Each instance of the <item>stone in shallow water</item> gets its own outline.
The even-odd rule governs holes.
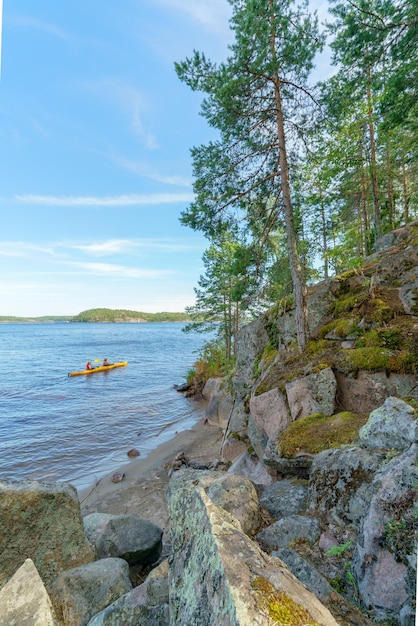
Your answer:
[[[126,475],[122,472],[115,472],[112,476],[111,481],[114,483],[118,483],[123,481],[125,476]]]

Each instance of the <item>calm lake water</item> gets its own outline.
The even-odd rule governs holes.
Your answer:
[[[203,407],[174,390],[173,385],[183,383],[204,340],[200,335],[182,333],[182,323],[100,324],[89,323],[59,323],[55,324],[0,324],[0,479],[28,479],[70,482],[78,488],[85,487],[128,460],[127,451],[132,448],[139,450],[142,457],[146,456],[161,443],[173,437],[175,433],[192,427],[203,415]],[[86,361],[106,358],[111,362],[128,361],[127,367],[85,376],[68,377],[68,372],[84,369]]]

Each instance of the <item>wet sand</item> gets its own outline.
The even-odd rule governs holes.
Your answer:
[[[165,493],[172,469],[172,463],[176,456],[182,452],[189,458],[221,459],[221,452],[224,433],[220,427],[211,424],[205,420],[200,420],[191,429],[179,433],[172,439],[162,444],[146,457],[142,459],[138,458],[106,475],[89,487],[79,491],[79,497],[83,516],[95,512],[100,512],[116,514],[135,514],[156,524],[166,531],[168,524],[168,514]],[[112,482],[112,476],[117,472],[124,473],[124,479],[117,483]]]

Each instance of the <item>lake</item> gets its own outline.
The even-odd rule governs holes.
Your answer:
[[[86,487],[129,460],[127,451],[136,448],[142,457],[147,456],[160,444],[172,438],[176,432],[190,428],[205,414],[202,405],[176,391],[173,385],[184,383],[188,372],[198,357],[198,352],[206,338],[194,333],[184,334],[182,323],[137,323],[133,324],[53,323],[47,324],[0,324],[0,480],[20,480],[27,479],[70,482],[78,488]],[[86,376],[68,377],[69,372],[84,369],[87,360],[101,360],[105,358],[111,362],[128,361],[128,366]]]

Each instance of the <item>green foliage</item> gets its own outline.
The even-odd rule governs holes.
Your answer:
[[[203,92],[202,115],[217,132],[215,140],[192,149],[195,200],[182,215],[181,222],[204,233],[215,246],[231,232],[239,244],[232,260],[225,249],[223,275],[229,279],[228,298],[243,310],[256,314],[300,288],[300,284],[347,271],[354,277],[364,257],[370,254],[378,236],[418,216],[417,88],[418,46],[416,19],[417,1],[363,0],[348,3],[343,0],[330,0],[333,19],[331,26],[333,59],[336,70],[331,78],[316,87],[315,100],[320,101],[324,115],[317,124],[313,100],[307,97],[307,79],[315,53],[323,45],[323,35],[319,33],[316,16],[309,16],[305,1],[301,12],[292,0],[274,0],[270,3],[230,0],[232,11],[231,28],[234,36],[227,59],[217,65],[197,51],[176,66],[177,76],[193,90]],[[370,301],[365,277],[357,292],[337,299],[334,312],[337,317],[353,311],[352,318],[360,322],[364,300]],[[207,282],[196,292],[207,302],[193,311],[223,322],[223,316],[209,296]],[[366,320],[389,322],[394,313],[383,299],[369,305]],[[271,318],[266,326],[272,344],[278,346],[277,326]],[[378,337],[364,336],[358,348],[377,347]],[[378,335],[386,348],[396,348],[397,339]],[[287,178],[292,182],[287,194],[281,189]],[[342,336],[346,331],[343,321],[336,329]],[[280,120],[277,104],[280,100],[284,119]],[[295,306],[301,310],[300,291]]]
[[[274,359],[277,355],[278,351],[276,350],[278,349],[273,346],[274,345],[268,344],[264,349],[262,353],[261,358],[264,363],[265,367],[266,367],[271,364]]]
[[[333,546],[327,551],[323,554],[326,556],[342,556],[351,545],[352,543],[353,542],[349,541],[347,542],[339,545]]]
[[[303,222],[296,197],[293,205],[289,174],[293,159],[297,160],[299,136],[307,133],[310,118],[299,104],[304,101],[308,110],[314,101],[308,97],[307,75],[313,66],[314,55],[322,48],[324,39],[318,30],[318,21],[315,15],[309,15],[307,0],[303,2],[303,11],[290,0],[274,0],[270,3],[245,2],[230,0],[232,7],[231,27],[234,37],[228,58],[217,66],[199,52],[175,66],[179,78],[195,90],[202,91],[206,96],[202,105],[202,114],[211,126],[219,131],[218,140],[192,150],[195,182],[195,200],[182,217],[182,222],[194,229],[202,231],[212,242],[234,227],[242,228],[250,252],[237,257],[235,266],[242,273],[243,266],[251,265],[255,272],[248,275],[258,281],[259,289],[254,290],[260,299],[272,292],[263,286],[263,276],[272,277],[272,268],[277,268],[279,259],[285,259],[290,273],[299,313],[296,317],[299,348],[304,347],[307,333],[304,301],[304,278],[308,273],[309,247],[299,235]],[[243,280],[234,285],[233,297],[242,297],[250,282]],[[285,230],[284,249],[278,250],[277,242],[281,228]],[[299,133],[292,133],[296,126]],[[305,266],[303,273],[301,257]]]
[[[227,377],[233,371],[235,364],[234,358],[226,359],[223,341],[218,339],[214,339],[207,341],[199,352],[199,358],[194,364],[192,369],[188,371],[187,379],[187,383],[193,387],[193,393],[199,394],[202,391],[206,382],[211,378]]]

